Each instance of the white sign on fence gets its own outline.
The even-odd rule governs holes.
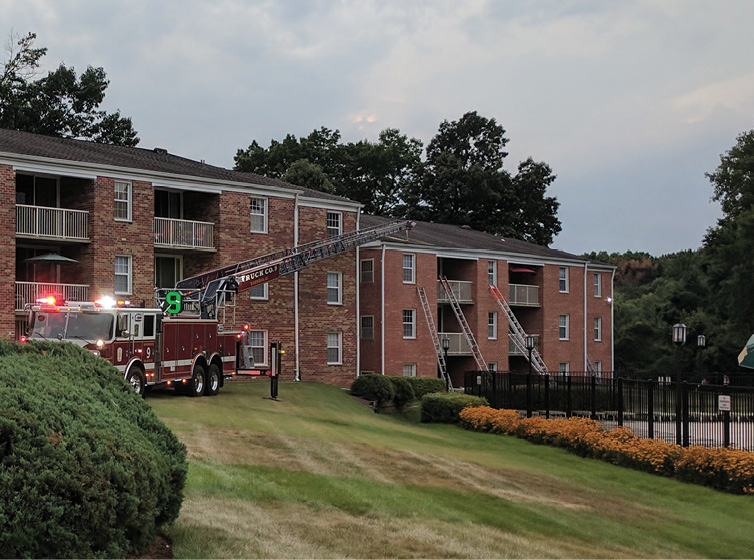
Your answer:
[[[720,411],[731,411],[731,397],[728,395],[718,395],[718,407]]]

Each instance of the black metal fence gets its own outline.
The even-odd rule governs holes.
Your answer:
[[[583,416],[598,420],[608,428],[623,426],[630,428],[637,436],[661,439],[681,445],[701,445],[711,447],[730,446],[754,451],[754,387],[695,383],[681,383],[579,375],[533,375],[505,372],[470,372],[465,374],[464,384],[466,393],[486,397],[492,407],[519,410],[529,416],[542,416],[548,418]]]

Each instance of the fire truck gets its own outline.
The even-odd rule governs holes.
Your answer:
[[[129,302],[103,298],[94,302],[59,302],[52,298],[44,298],[28,308],[28,331],[21,341],[50,340],[72,342],[113,363],[138,394],[143,394],[148,387],[160,384],[172,385],[194,397],[216,395],[226,380],[236,375],[264,375],[274,373],[276,360],[271,360],[273,372],[255,367],[249,337],[250,325],[246,323],[238,330],[225,330],[226,317],[220,317],[230,306],[234,315],[230,323],[235,324],[235,307],[226,304],[233,301],[238,292],[298,271],[315,262],[343,253],[352,248],[413,227],[415,223],[408,221],[397,221],[302,245],[216,269],[179,281],[172,290],[156,290],[154,307],[133,307]],[[278,355],[278,344],[273,355]]]

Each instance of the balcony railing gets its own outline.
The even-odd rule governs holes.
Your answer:
[[[539,295],[539,286],[515,284],[509,284],[509,305],[538,307],[540,306]]]
[[[16,205],[16,235],[28,237],[51,238],[61,240],[88,241],[88,212],[80,210],[24,205]]]
[[[193,249],[214,249],[214,241],[213,237],[214,223],[193,221],[158,217],[154,217],[154,229],[155,245],[168,248]]]
[[[456,299],[461,303],[473,303],[472,292],[472,282],[462,281],[457,281],[449,280],[450,287]],[[441,283],[438,281],[437,299],[438,303],[449,303],[450,301]]]
[[[442,346],[442,338],[448,338],[450,343],[448,351],[448,356],[462,356],[473,355],[466,339],[462,333],[448,332],[439,332],[438,336]]]
[[[509,355],[514,356],[528,356],[528,351],[522,351],[514,344],[513,340],[509,339]],[[535,339],[535,348],[539,350],[539,335],[533,335]]]
[[[38,299],[42,297],[53,296],[60,302],[67,301],[88,301],[88,295],[89,285],[52,283],[22,282],[16,282],[15,297],[15,305],[16,311],[23,311],[26,304],[29,303],[33,304]]]

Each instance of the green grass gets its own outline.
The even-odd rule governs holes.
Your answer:
[[[263,381],[229,383],[216,398],[192,399],[159,392],[147,398],[156,412],[189,448],[190,469],[182,513],[170,532],[176,557],[234,558],[243,557],[288,558],[407,558],[438,557],[597,558],[601,557],[724,558],[750,557],[754,551],[754,510],[751,496],[734,496],[578,457],[561,450],[539,446],[513,438],[465,431],[455,426],[418,424],[416,409],[400,415],[375,414],[337,387],[307,383],[280,383],[281,403],[264,399],[270,387]]]

